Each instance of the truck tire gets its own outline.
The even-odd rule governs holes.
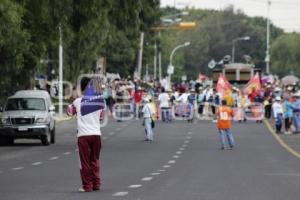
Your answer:
[[[50,140],[51,144],[54,144],[55,142],[55,136],[56,132],[55,131],[55,125],[53,129],[51,132]]]
[[[43,146],[47,146],[50,145],[50,137],[51,133],[49,128],[46,134],[47,135],[42,135],[41,138],[41,142]]]

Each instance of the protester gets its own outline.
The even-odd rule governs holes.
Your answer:
[[[153,111],[150,104],[150,99],[149,97],[145,97],[144,100],[144,106],[142,110],[143,115],[144,123],[143,123],[145,127],[146,137],[145,141],[149,141],[151,142],[153,141],[153,137],[152,122],[155,113]]]
[[[170,98],[168,94],[166,93],[164,88],[161,88],[161,92],[158,97],[159,104],[161,112],[162,121],[167,123],[170,122],[169,115],[170,117],[169,111],[170,113]]]
[[[289,101],[289,97],[285,97],[285,99],[283,103],[284,118],[285,126],[285,132],[286,134],[290,134],[291,132],[291,128],[293,113],[292,103]]]
[[[226,100],[222,100],[222,105],[218,108],[217,113],[218,118],[217,119],[217,125],[219,132],[219,137],[221,145],[221,149],[224,150],[225,148],[225,135],[226,135],[228,143],[230,149],[233,149],[235,145],[235,144],[232,132],[231,131],[231,119],[233,115],[232,110],[227,104]]]
[[[82,188],[79,189],[80,192],[89,192],[99,190],[101,185],[100,170],[100,159],[101,141],[100,118],[100,114],[104,107],[105,103],[103,98],[99,90],[97,90],[97,83],[93,81],[89,78],[83,78],[81,81],[81,90],[84,95],[74,100],[72,104],[68,106],[67,114],[72,115],[77,115],[77,127],[78,149],[80,161],[80,171],[82,183]]]
[[[282,126],[283,114],[283,107],[281,103],[281,98],[282,97],[278,96],[275,99],[275,101],[272,106],[273,115],[275,120],[276,133],[281,133]]]
[[[293,96],[296,97],[296,101],[293,105],[292,107],[293,109],[293,113],[295,128],[295,133],[298,133],[299,135],[300,131],[300,93],[298,92]]]

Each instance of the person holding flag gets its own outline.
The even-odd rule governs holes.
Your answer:
[[[74,100],[72,104],[68,106],[67,111],[68,115],[77,115],[77,138],[80,166],[80,172],[82,183],[82,188],[79,188],[79,192],[89,192],[99,190],[101,185],[100,172],[100,161],[101,139],[100,120],[100,116],[102,111],[105,107],[105,103],[102,95],[100,89],[101,84],[98,80],[85,77],[80,81],[81,96]]]

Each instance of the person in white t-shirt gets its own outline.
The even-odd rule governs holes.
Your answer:
[[[170,122],[171,120],[170,118],[169,120],[170,104],[170,98],[168,94],[166,93],[164,88],[161,89],[161,94],[159,94],[158,99],[161,111],[162,121],[165,122]]]
[[[89,78],[83,78],[80,83],[82,94],[84,95],[74,100],[72,104],[68,106],[67,111],[68,115],[77,115],[77,128],[78,148],[80,164],[80,171],[82,183],[82,188],[79,189],[80,192],[89,192],[99,190],[101,185],[100,172],[100,160],[101,140],[100,119],[100,115],[102,111],[105,107],[105,103],[102,95],[97,86],[99,83],[96,81]]]

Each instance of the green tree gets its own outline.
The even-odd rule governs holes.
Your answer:
[[[30,44],[28,40],[30,36],[28,32],[22,30],[22,18],[24,10],[20,5],[12,1],[8,0],[2,0],[0,3],[0,66],[1,70],[0,77],[0,86],[2,89],[1,91],[5,93],[12,93],[16,89],[22,86],[28,86],[29,82],[28,80],[30,73],[31,68],[26,68],[25,63],[27,62],[26,57]]]
[[[278,74],[280,77],[284,76],[288,74],[294,74],[298,76],[300,76],[300,34],[296,33],[288,33],[290,34],[285,34],[276,39],[272,44],[271,49],[271,69],[272,73]]]

